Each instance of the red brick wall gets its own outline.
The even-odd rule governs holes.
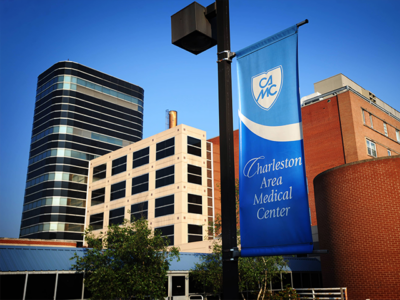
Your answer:
[[[339,118],[338,102],[336,97],[333,97],[302,108],[303,139],[304,141],[305,157],[306,173],[308,181],[309,195],[309,205],[311,213],[311,217],[312,225],[317,225],[317,220],[315,208],[314,193],[314,187],[312,183],[316,175],[328,169],[344,164],[344,157],[340,123]]]
[[[321,262],[324,287],[348,287],[348,298],[352,300],[379,299],[399,299],[400,291],[400,220],[399,216],[400,208],[400,156],[388,157],[351,163],[324,172],[317,176],[314,181],[315,197],[318,221],[320,248],[329,250],[328,254],[321,255]]]
[[[214,195],[215,215],[221,214],[221,204],[220,181],[220,142],[219,137],[220,136],[207,140],[213,144],[213,152],[214,174]],[[234,141],[234,154],[235,174],[235,178],[239,179],[239,130],[235,130],[233,133]]]

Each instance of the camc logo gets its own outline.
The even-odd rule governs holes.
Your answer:
[[[282,85],[283,77],[283,71],[282,66],[278,66],[266,72],[264,72],[253,77],[252,78],[252,94],[254,99],[258,106],[265,110],[269,110],[273,105],[276,101],[280,93]]]

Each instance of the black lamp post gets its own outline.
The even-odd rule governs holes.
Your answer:
[[[206,8],[195,2],[175,14],[171,17],[172,37],[172,43],[196,55],[218,44],[218,71],[219,105],[220,149],[221,199],[223,272],[223,297],[230,300],[239,299],[238,278],[238,264],[237,257],[234,257],[234,250],[237,250],[236,221],[235,189],[233,133],[232,104],[231,61],[235,54],[230,52],[229,0],[218,0]]]

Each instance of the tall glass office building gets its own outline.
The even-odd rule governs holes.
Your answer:
[[[42,239],[61,239],[81,242],[84,226],[89,160],[98,157],[142,139],[143,125],[143,98],[144,90],[140,87],[74,62],[64,61],[55,64],[38,77],[37,89],[27,179],[21,224],[20,237]]]

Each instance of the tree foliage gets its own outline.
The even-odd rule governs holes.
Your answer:
[[[85,286],[92,292],[92,299],[131,299],[133,295],[138,300],[149,296],[153,299],[161,299],[167,295],[166,287],[167,274],[171,260],[175,258],[179,259],[179,249],[175,247],[168,248],[168,242],[161,236],[159,231],[154,232],[148,226],[147,220],[141,219],[131,223],[125,220],[122,226],[113,225],[109,226],[107,231],[95,236],[90,228],[85,231],[85,240],[90,247],[82,258],[75,254],[72,259],[76,259],[73,269],[80,272],[85,272]]]
[[[239,279],[239,290],[244,300],[246,299],[246,295],[245,291],[257,291],[257,299],[263,299],[270,296],[268,292],[271,281],[280,277],[280,271],[287,265],[282,256],[264,256],[262,257],[239,257],[238,261]],[[215,239],[213,242],[213,249],[212,254],[205,254],[200,257],[200,263],[195,264],[195,268],[191,270],[191,276],[200,284],[204,286],[205,290],[212,291],[213,294],[221,294],[222,290],[222,239]],[[221,232],[222,223],[221,216],[217,215],[215,219],[214,224],[210,224],[214,231],[214,235]],[[235,193],[236,207],[236,221],[239,225],[239,202],[238,183],[236,183]],[[237,229],[237,240],[240,249],[240,228]]]

